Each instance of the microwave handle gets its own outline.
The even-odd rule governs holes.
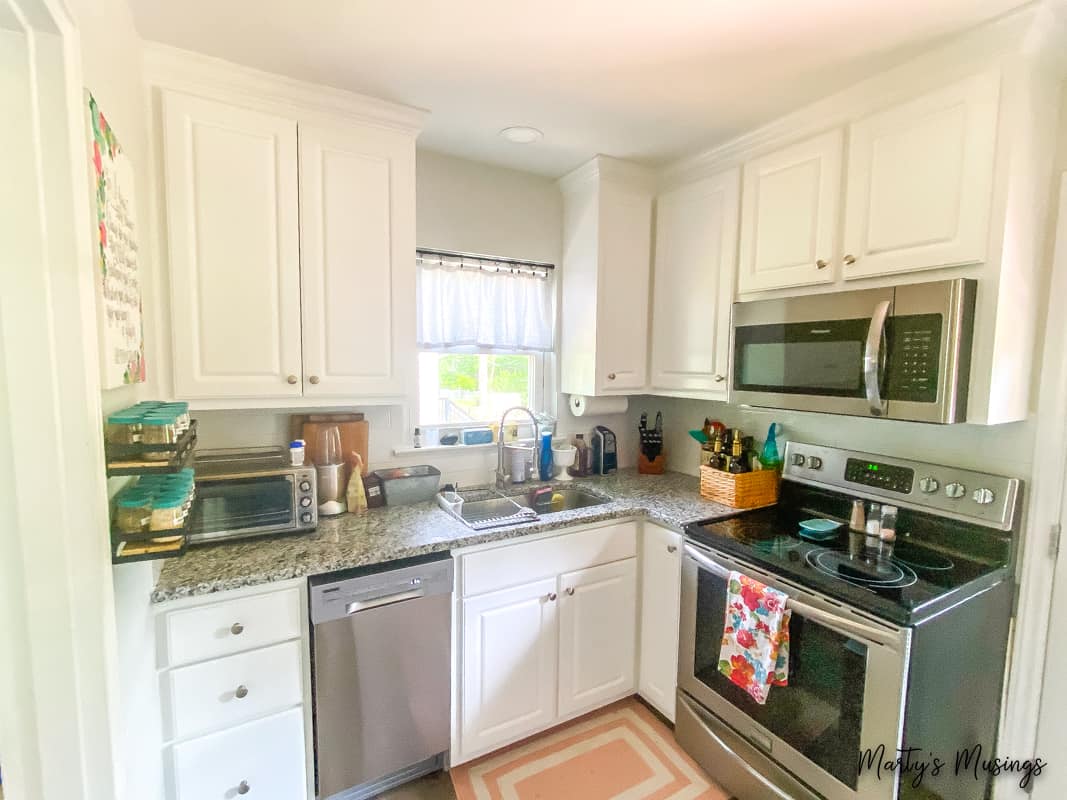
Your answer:
[[[880,387],[883,362],[883,355],[882,348],[885,335],[885,328],[891,304],[890,299],[878,303],[875,308],[867,334],[863,367],[866,394],[872,416],[883,416],[883,403]]]

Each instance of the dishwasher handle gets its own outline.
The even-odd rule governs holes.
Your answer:
[[[385,595],[370,599],[350,602],[345,605],[346,614],[349,615],[406,601],[420,598],[425,596],[425,590],[421,588]]]

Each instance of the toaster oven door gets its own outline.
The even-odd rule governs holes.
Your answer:
[[[212,481],[208,480],[197,481],[197,501],[190,525],[190,542],[201,542],[288,531],[297,529],[298,512],[293,474],[253,476]]]

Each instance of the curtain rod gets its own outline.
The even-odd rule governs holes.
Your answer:
[[[537,270],[555,270],[555,265],[549,263],[498,257],[488,255],[422,248],[416,248],[416,254],[418,258],[424,255],[440,258],[453,258],[474,260],[484,262],[488,265],[498,265],[508,267],[516,267]]]

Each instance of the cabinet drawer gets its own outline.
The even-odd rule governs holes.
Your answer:
[[[173,746],[173,800],[229,800],[246,795],[257,800],[301,800],[307,798],[307,788],[303,709],[295,708],[277,715],[245,724],[219,733],[198,738]]]
[[[463,596],[470,596],[526,583],[542,578],[636,556],[636,523],[628,522],[494,549],[463,556]]]
[[[303,701],[301,640],[294,640],[282,644],[171,670],[163,675],[165,707],[169,738],[180,739],[210,730],[232,725],[299,704]]]
[[[176,665],[203,660],[260,647],[301,636],[301,606],[299,588],[295,588],[243,597],[168,613],[163,620],[164,651],[161,655],[161,666]]]

